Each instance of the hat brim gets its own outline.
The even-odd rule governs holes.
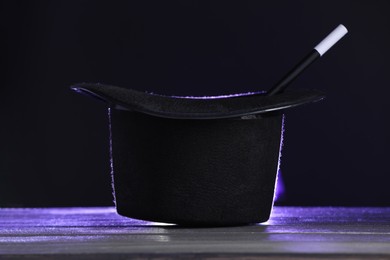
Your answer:
[[[216,119],[240,117],[248,115],[260,114],[269,112],[282,110],[321,100],[326,97],[322,91],[316,90],[289,90],[277,95],[272,96],[268,96],[263,92],[234,94],[221,96],[199,97],[187,97],[167,96],[144,92],[126,88],[100,84],[93,84],[83,83],[72,86],[71,89],[79,93],[94,97],[106,102],[113,107],[142,113],[159,117],[177,119]]]

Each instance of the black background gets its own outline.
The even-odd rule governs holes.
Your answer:
[[[0,10],[1,45],[0,128],[0,206],[55,206],[112,205],[109,170],[107,110],[105,105],[75,94],[68,89],[71,84],[82,82],[97,82],[166,94],[185,95],[211,95],[266,90],[333,29],[342,22],[351,32],[289,87],[316,88],[327,92],[327,99],[321,102],[289,110],[286,116],[286,128],[282,164],[282,169],[286,190],[283,205],[362,205],[379,206],[390,205],[390,172],[388,166],[389,126],[388,109],[390,61],[390,1],[188,1],[1,1]]]

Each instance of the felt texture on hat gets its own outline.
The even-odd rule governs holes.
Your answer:
[[[242,225],[268,221],[273,202],[275,181],[280,155],[283,118],[282,113],[276,112],[265,113],[263,117],[254,119],[186,120],[170,119],[152,116],[141,113],[109,108],[111,140],[111,164],[114,184],[116,208],[120,215],[145,220],[191,226],[221,226]]]
[[[110,107],[139,112],[151,115],[165,118],[182,119],[214,119],[239,117],[254,114],[258,114],[285,109],[320,100],[325,97],[324,93],[318,90],[289,90],[277,95],[271,96],[266,96],[264,92],[232,94],[231,95],[204,97],[185,97],[167,96],[139,91],[127,88],[113,86],[100,84],[94,84],[82,83],[71,87],[74,91],[94,97],[109,103]]]

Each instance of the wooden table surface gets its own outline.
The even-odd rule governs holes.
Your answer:
[[[200,258],[292,259],[321,259],[328,258],[351,259],[390,259],[390,208],[349,208],[305,207],[274,207],[271,219],[266,223],[251,226],[208,228],[187,228],[163,224],[147,222],[118,216],[113,207],[102,207],[98,208],[54,208],[0,209],[0,258],[13,259],[21,258],[28,259],[54,258],[59,259],[108,259],[153,258],[164,259],[174,257],[189,258],[193,259]]]

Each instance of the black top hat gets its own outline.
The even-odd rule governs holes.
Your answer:
[[[187,225],[235,225],[262,222],[268,220],[273,203],[275,180],[279,165],[284,109],[324,99],[324,93],[317,90],[290,90],[274,96],[267,96],[261,93],[248,93],[222,96],[204,97],[174,97],[142,92],[126,88],[97,84],[80,84],[71,87],[75,91],[95,97],[108,103],[109,109],[111,138],[110,144],[112,172],[115,193],[115,200],[118,213],[125,216],[146,220]]]

